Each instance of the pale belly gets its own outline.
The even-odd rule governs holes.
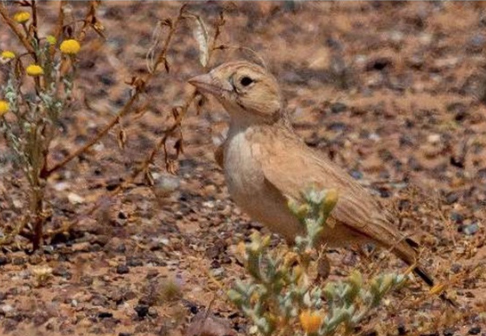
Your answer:
[[[259,164],[252,155],[250,144],[246,141],[243,131],[229,139],[225,149],[224,159],[224,168],[226,183],[230,194],[235,203],[253,219],[263,224],[272,231],[281,235],[289,242],[293,242],[296,235],[303,232],[301,225],[297,219],[293,216],[287,206],[286,201],[283,196],[276,192],[266,181],[262,170]]]

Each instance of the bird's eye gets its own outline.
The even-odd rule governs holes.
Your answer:
[[[254,82],[250,77],[245,76],[240,79],[240,83],[241,85],[246,87],[247,86],[248,86]]]

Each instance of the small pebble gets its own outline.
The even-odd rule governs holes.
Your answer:
[[[42,247],[42,251],[47,254],[52,254],[54,251],[54,247],[50,245],[43,245]]]
[[[477,173],[477,176],[478,178],[486,180],[486,168],[481,168],[483,169],[479,169]]]
[[[135,305],[134,309],[136,312],[138,317],[140,318],[144,318],[148,314],[149,310],[149,306],[148,305],[144,305],[140,304],[136,306]]]
[[[157,197],[164,198],[171,196],[174,192],[180,188],[180,178],[174,175],[168,174],[162,174],[155,177],[155,183],[153,187],[154,192]]]
[[[456,263],[451,265],[451,271],[456,274],[460,272],[462,268],[462,266],[463,265],[459,264]]]
[[[67,268],[61,265],[59,265],[52,270],[52,275],[62,277],[68,279],[70,279],[72,275]]]
[[[352,170],[350,173],[351,176],[355,179],[359,180],[363,178],[363,173],[359,171],[355,170]]]
[[[346,130],[347,126],[345,123],[341,122],[332,122],[327,126],[328,130],[339,132]]]
[[[109,312],[101,312],[99,313],[98,314],[98,318],[102,319],[105,318],[109,318],[113,317],[113,314]]]
[[[198,307],[195,305],[190,305],[190,310],[191,314],[197,314],[199,311]]]
[[[151,279],[157,277],[159,275],[159,271],[155,269],[151,269],[147,271],[146,279]]]
[[[80,278],[80,283],[84,285],[85,286],[91,286],[93,284],[94,280],[92,276],[86,275],[82,275]]]
[[[138,267],[143,266],[143,261],[141,259],[135,258],[134,259],[133,257],[128,259],[126,265],[130,267]]]
[[[368,62],[365,67],[366,71],[380,71],[392,65],[392,61],[390,58],[384,57],[380,57],[373,59]]]
[[[26,262],[25,258],[21,257],[14,257],[12,260],[12,264],[17,265],[17,266],[20,265],[24,265]]]
[[[21,279],[27,279],[32,275],[31,271],[27,270],[23,270],[18,273],[18,277]]]
[[[451,212],[450,217],[451,220],[456,223],[462,223],[464,220],[464,216],[456,212]]]
[[[424,57],[420,54],[414,54],[406,61],[408,61],[408,65],[413,68],[419,69],[424,65],[425,61]]]
[[[347,108],[346,104],[338,102],[337,102],[333,104],[332,104],[330,108],[332,113],[337,114],[345,111]]]
[[[476,335],[480,333],[481,331],[481,327],[477,326],[472,328],[468,331],[468,334],[472,335]]]
[[[453,336],[455,332],[455,329],[453,328],[446,328],[444,331],[443,335],[446,336]]]
[[[153,318],[158,316],[158,314],[157,310],[153,307],[149,307],[148,312],[148,316],[153,317]]]
[[[119,274],[128,274],[129,272],[129,267],[125,264],[121,264],[117,266],[116,273]]]
[[[427,137],[427,141],[430,143],[435,144],[439,143],[441,139],[441,135],[439,134],[432,134]]]
[[[119,253],[125,253],[126,251],[126,245],[122,243],[123,244],[118,245],[115,249],[116,252]]]
[[[10,305],[7,304],[0,306],[0,310],[5,313],[8,313],[13,311],[15,309]]]
[[[446,200],[445,200],[448,205],[455,203],[459,200],[459,194],[457,193],[451,192],[446,196]]]
[[[220,279],[224,276],[225,272],[224,268],[220,267],[222,268],[212,268],[211,271],[212,276],[216,278],[216,279]]]
[[[35,254],[29,257],[29,261],[31,265],[37,265],[41,263],[42,262],[42,258],[39,254]]]
[[[473,224],[463,226],[462,231],[464,234],[469,235],[473,235],[478,232],[479,228],[479,225],[476,223],[471,223]]]
[[[482,35],[476,34],[469,39],[467,46],[468,50],[474,52],[478,52],[482,51],[486,43],[486,38]]]
[[[211,263],[210,267],[213,269],[217,269],[221,267],[221,263],[217,260],[212,260]]]

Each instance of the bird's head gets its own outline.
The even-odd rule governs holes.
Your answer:
[[[276,121],[280,118],[282,107],[282,98],[278,83],[274,77],[266,70],[258,65],[243,61],[225,63],[215,68],[207,74],[197,76],[190,79],[189,83],[195,86],[200,92],[213,95],[224,107],[233,119],[243,120],[259,123],[271,123]]]

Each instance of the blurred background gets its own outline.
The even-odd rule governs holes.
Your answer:
[[[418,324],[442,331],[452,327],[452,334],[484,333],[485,278],[453,280],[485,260],[486,178],[486,13],[483,2],[393,2],[371,1],[335,2],[190,2],[187,7],[204,21],[211,37],[223,9],[225,23],[216,45],[225,47],[214,52],[207,68],[201,66],[193,22],[189,20],[176,31],[167,55],[169,71],[161,70],[151,82],[133,112],[121,118],[119,124],[91,149],[51,176],[47,194],[53,214],[48,227],[58,228],[65,221],[81,219],[69,236],[48,241],[41,260],[25,254],[23,248],[14,245],[4,249],[5,257],[0,274],[0,325],[5,334],[57,334],[180,335],[191,316],[211,303],[219,289],[207,276],[208,272],[227,284],[240,277],[241,267],[236,261],[232,249],[255,229],[266,231],[247,217],[230,201],[221,171],[214,161],[213,152],[224,138],[228,116],[214,100],[204,101],[199,111],[192,105],[182,123],[183,152],[178,158],[174,146],[180,136],[168,138],[168,157],[173,160],[175,175],[168,174],[162,151],[149,168],[156,182],[151,188],[141,177],[115,197],[106,197],[96,214],[82,215],[122,181],[144,160],[173,122],[173,109],[185,104],[193,89],[185,80],[225,61],[245,59],[265,64],[281,83],[294,126],[307,144],[320,150],[395,209],[401,228],[425,245],[425,264],[454,288],[467,309],[452,326],[432,302],[405,303],[400,317],[382,323],[383,330],[396,333],[399,324],[409,331]],[[57,162],[96,135],[131,97],[131,78],[147,74],[147,54],[156,41],[163,42],[169,29],[157,25],[160,20],[177,17],[182,2],[106,1],[98,8],[97,18],[104,27],[103,38],[90,30],[77,57],[78,74],[72,104],[61,120],[59,135],[51,144],[50,163]],[[0,233],[13,223],[27,205],[22,174],[12,166],[4,139],[0,139]],[[244,335],[247,326],[232,306],[218,297],[211,309],[229,321],[232,330]],[[55,271],[49,288],[32,288],[30,268],[40,260],[47,262]],[[340,277],[351,267],[365,268],[355,253],[345,250],[330,255],[336,265],[331,276]],[[47,35],[53,29],[59,3],[39,1],[40,34]],[[182,290],[177,304],[150,299],[162,291],[166,280],[173,279]],[[16,50],[20,46],[4,23],[0,27],[0,49]],[[84,17],[87,2],[69,2],[73,17]],[[392,258],[379,262],[380,269],[397,269],[404,264]],[[120,149],[120,129],[127,143]],[[426,313],[416,318],[417,304]],[[377,313],[388,317],[387,307]],[[2,72],[0,82],[4,83],[7,74]]]

